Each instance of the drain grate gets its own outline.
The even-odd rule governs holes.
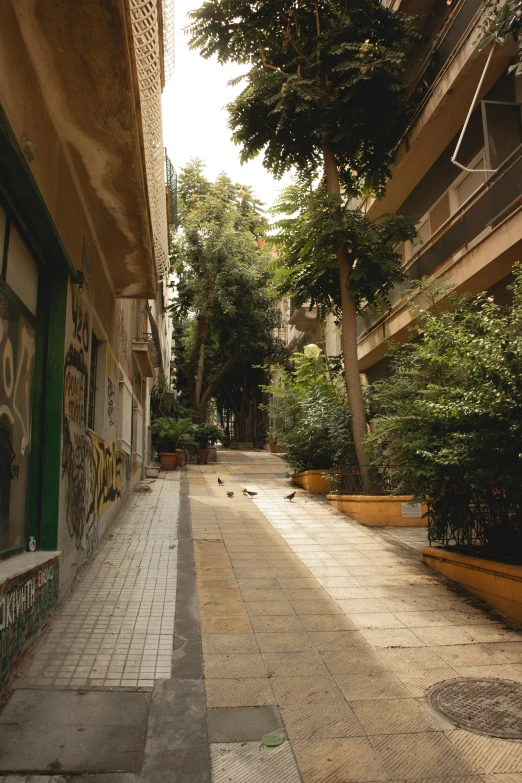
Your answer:
[[[522,739],[522,685],[513,681],[493,679],[476,679],[464,678],[444,682],[434,686],[428,695],[428,700],[432,707],[441,715],[457,726],[477,733],[507,739]]]

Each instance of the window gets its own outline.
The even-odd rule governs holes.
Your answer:
[[[522,144],[522,121],[521,108],[519,104],[493,101],[482,101],[482,111],[484,130],[484,134],[486,141],[486,160],[488,169],[496,169],[506,160],[513,151]]]
[[[477,173],[468,172],[464,172],[456,179],[454,184],[450,191],[450,196],[453,207],[452,212],[455,211],[466,202],[485,181],[487,174],[480,170],[486,168],[485,161],[484,152],[482,151],[468,166],[468,168],[477,169]]]
[[[89,429],[94,430],[95,426],[95,416],[96,384],[98,353],[98,348],[99,342],[94,333],[92,331],[91,340],[91,352],[90,361],[89,384],[88,411],[88,420],[87,425]]]

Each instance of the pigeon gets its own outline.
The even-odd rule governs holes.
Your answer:
[[[242,494],[246,496],[248,493],[247,489],[245,488],[242,489]]]
[[[283,498],[286,500],[292,501],[296,494],[295,490],[294,492],[291,493]]]
[[[235,495],[234,494],[233,491],[228,491],[227,494],[228,497],[231,498]]]
[[[257,492],[253,491],[246,490],[246,494],[251,497],[253,498],[254,497],[258,494]]]
[[[220,486],[224,485],[225,482],[218,477],[217,476],[217,481]]]

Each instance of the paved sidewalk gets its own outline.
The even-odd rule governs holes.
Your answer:
[[[185,475],[172,474],[154,482],[151,493],[135,495],[48,626],[15,682],[14,693],[0,715],[0,769],[11,771],[0,783],[406,783],[522,783],[522,742],[496,739],[460,729],[442,719],[427,705],[426,689],[443,680],[479,676],[522,682],[522,636],[420,563],[419,550],[424,532],[366,529],[331,509],[324,501],[299,490],[293,503],[283,499],[290,490],[283,460],[267,453],[220,451],[218,465],[188,467]],[[242,486],[258,493],[253,499],[242,494]]]
[[[423,534],[416,531],[403,541],[400,534],[361,527],[329,508],[327,504],[299,491],[293,503],[282,499],[289,490],[280,458],[257,452],[221,452],[218,466],[189,467],[190,495],[202,637],[213,783],[348,783],[386,781],[436,781],[440,783],[520,783],[522,779],[522,743],[486,737],[457,728],[441,718],[426,704],[425,690],[439,681],[466,676],[494,677],[522,682],[522,635],[506,628],[471,597],[464,596],[420,563],[418,546]],[[275,748],[261,743],[262,734],[283,729],[287,738]],[[242,495],[242,486],[258,493],[253,500]],[[217,485],[217,474],[226,484]]]
[[[172,643],[175,607],[177,558],[176,544],[179,503],[179,474],[174,474],[173,480],[158,480],[150,484],[151,492],[135,494],[115,526],[54,617],[50,627],[39,642],[31,659],[14,687],[127,687],[132,686],[153,687],[155,679],[168,679],[171,675]]]
[[[180,503],[180,474],[165,474],[150,484],[151,492],[133,494],[111,530],[51,620],[13,682],[14,693],[0,712],[0,769],[13,773],[0,778],[0,783],[69,783],[73,781],[112,783],[161,783],[172,778],[167,762],[168,750],[176,748],[176,733],[183,724],[172,702],[182,703],[172,669],[178,562],[178,530]],[[173,731],[172,720],[178,721]]]

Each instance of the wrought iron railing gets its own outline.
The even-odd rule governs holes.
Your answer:
[[[407,279],[405,283],[390,292],[390,299],[393,304],[401,298],[406,286],[410,282],[432,274],[441,264],[459,252],[466,252],[468,245],[477,242],[482,234],[493,229],[518,209],[522,201],[522,147],[518,147],[512,154],[499,171],[491,176],[470,200],[431,238],[418,251],[411,261],[406,273]],[[358,319],[358,337],[383,317],[372,313],[368,313]]]
[[[377,467],[368,466],[369,474],[364,475],[359,466],[347,469],[333,469],[326,474],[330,478],[332,493],[341,494],[371,494],[375,495],[400,494],[411,494],[406,491],[402,482],[398,476],[396,466],[389,464]]]
[[[449,480],[443,496],[438,495],[436,502],[428,499],[428,538],[430,542],[446,546],[453,545],[464,551],[468,550],[486,555],[517,561],[522,560],[522,505],[511,498],[505,490],[487,486],[479,492],[471,490],[466,486],[460,486]]]
[[[154,368],[159,368],[162,362],[161,357],[161,353],[156,346],[154,338],[152,334],[148,333],[143,333],[143,340],[148,343],[149,351],[151,356],[151,360]]]

